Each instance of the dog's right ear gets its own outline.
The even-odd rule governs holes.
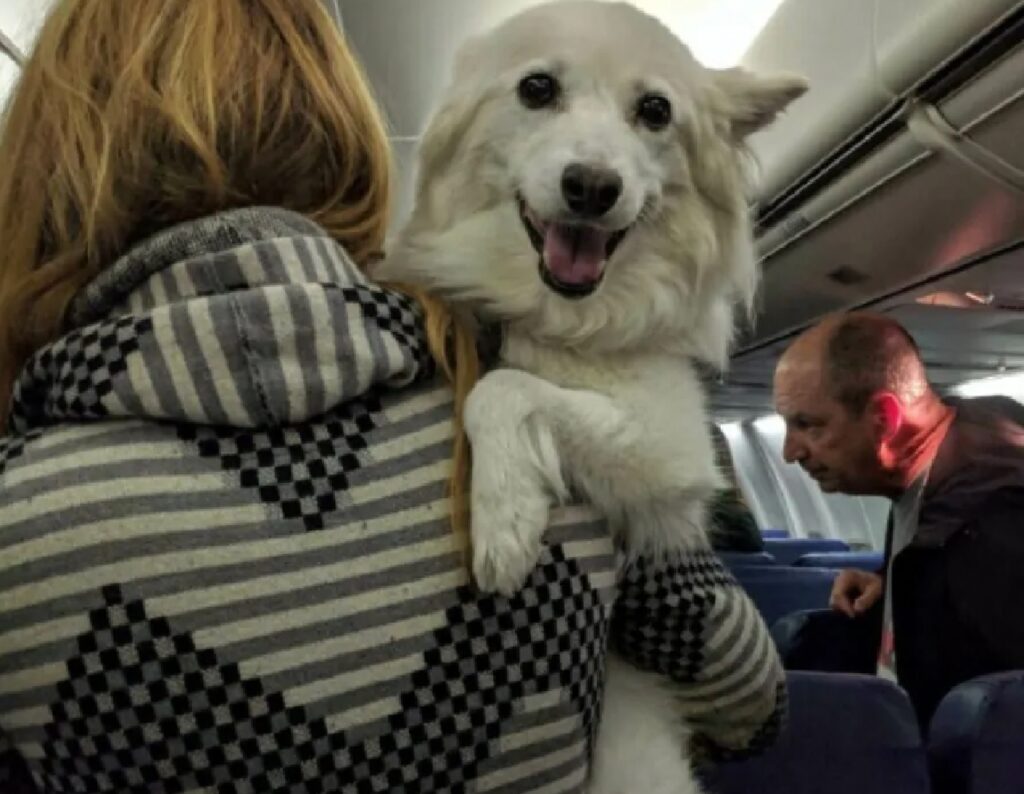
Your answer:
[[[459,142],[473,121],[475,104],[469,95],[457,94],[448,97],[429,122],[420,144],[418,162],[417,194],[421,195],[426,185],[433,181],[435,175],[451,161],[458,147]]]
[[[472,40],[462,47],[457,57],[453,78],[441,105],[431,118],[420,143],[418,155],[417,200],[422,199],[427,185],[431,184],[441,170],[451,162],[463,137],[475,118],[480,102],[480,90],[474,74],[473,64],[476,59],[478,40]]]
[[[742,68],[736,67],[723,70],[711,70],[712,81],[720,95],[722,108],[729,119],[732,132],[736,139],[741,140],[771,123],[789,104],[807,91],[808,83],[804,78],[793,75],[781,75],[763,76],[752,73]]]

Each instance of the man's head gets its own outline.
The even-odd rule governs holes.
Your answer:
[[[860,312],[831,317],[801,335],[783,355],[775,372],[774,391],[776,408],[787,424],[783,454],[788,463],[798,463],[828,492],[889,495],[901,488],[901,442],[907,438],[922,411],[939,403],[929,386],[917,346],[903,327],[884,315]]]

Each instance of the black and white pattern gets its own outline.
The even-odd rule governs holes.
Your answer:
[[[402,347],[412,351],[415,359],[421,367],[431,367],[431,361],[425,341],[422,325],[423,320],[422,312],[413,300],[396,292],[371,288],[364,285],[356,285],[347,287],[337,287],[346,301],[361,308],[363,316],[377,323],[381,329],[394,337]]]
[[[13,427],[23,429],[39,422],[63,419],[95,419],[108,415],[103,399],[113,391],[115,378],[127,369],[127,358],[139,350],[140,338],[152,331],[152,321],[145,317],[139,318],[128,315],[109,321],[97,323],[72,332],[33,356],[26,366],[25,375],[17,384],[11,419]]]
[[[0,438],[0,476],[2,476],[8,464],[20,458],[24,453],[27,445],[41,436],[43,432],[41,428],[35,428],[22,435],[14,435]]]
[[[201,457],[217,459],[224,471],[236,474],[241,487],[254,491],[262,502],[279,508],[284,518],[301,520],[307,530],[323,530],[326,516],[339,510],[350,484],[349,475],[363,467],[361,457],[368,448],[367,436],[381,421],[381,403],[377,394],[369,394],[345,404],[323,416],[316,424],[279,427],[256,431],[236,428],[181,425],[178,434],[183,440],[195,443]]]
[[[227,782],[253,780],[283,766],[260,751],[260,739],[282,733],[273,743],[284,753],[294,746],[294,737],[287,734],[290,726],[280,695],[266,696],[257,680],[243,680],[236,665],[220,665],[214,651],[196,648],[188,634],[174,634],[166,618],[149,619],[142,601],[124,601],[119,585],[103,588],[104,605],[90,612],[91,630],[77,637],[77,655],[67,661],[67,678],[56,685],[60,700],[50,706],[53,721],[46,725],[45,759],[42,764],[46,784],[55,791],[185,791],[198,787],[219,786]],[[300,709],[295,723],[305,721]]]
[[[420,777],[408,776],[402,781],[407,785],[417,780],[429,790],[456,789],[475,777],[477,763],[489,755],[489,744],[500,737],[499,725],[512,715],[514,704],[528,694],[562,688],[582,718],[589,745],[598,720],[606,641],[606,605],[556,546],[533,573],[523,590],[509,601],[498,598],[479,599],[466,587],[460,591],[460,604],[447,610],[448,625],[435,634],[438,644],[425,655],[425,668],[413,675],[414,691],[402,696],[403,711],[391,719],[392,740],[428,747],[435,759],[460,757],[464,763],[458,768],[433,769],[427,778],[425,765],[418,770]]]
[[[606,643],[613,642],[626,658],[672,675],[681,715],[712,748],[739,753],[771,738],[784,707],[781,667],[757,613],[713,557],[692,558],[669,570],[632,569],[620,585],[610,530],[585,508],[554,509],[547,550],[524,591],[511,600],[478,596],[469,585],[465,543],[450,530],[448,493],[453,407],[450,389],[424,377],[430,369],[418,310],[404,297],[369,284],[333,241],[297,216],[254,208],[169,230],[108,269],[76,314],[89,323],[42,351],[20,378],[14,413],[19,434],[0,440],[0,733],[34,775],[42,793],[152,794],[230,792],[583,792],[601,697]]]
[[[702,754],[720,761],[738,758],[758,752],[775,740],[787,710],[782,668],[771,639],[757,611],[729,570],[711,550],[692,552],[668,565],[653,567],[641,560],[629,568],[621,579],[612,632],[617,650],[636,666],[666,676],[694,697],[694,704],[683,706]],[[765,680],[773,682],[773,697],[766,699],[764,691],[751,690],[745,698],[732,699],[730,717],[759,725],[753,735],[743,726],[737,731],[723,724],[719,730],[713,723],[726,719],[725,715],[710,713],[714,699],[706,696],[701,707],[700,694],[741,689],[743,680],[766,673]],[[721,667],[715,661],[727,655],[735,659],[734,665]],[[737,655],[737,646],[746,650]]]
[[[620,584],[620,596],[616,610],[616,636],[621,640],[630,659],[642,667],[671,677],[680,682],[695,682],[706,664],[706,629],[715,601],[728,588],[737,586],[736,580],[712,551],[690,553],[683,559],[662,568],[652,569],[641,561],[627,570]]]
[[[409,677],[399,698],[400,709],[379,722],[377,735],[358,740],[330,730],[323,718],[312,717],[303,706],[288,706],[287,693],[269,691],[258,678],[244,677],[237,664],[225,663],[213,649],[197,647],[189,633],[175,631],[167,618],[149,616],[144,601],[125,598],[120,584],[102,588],[102,605],[89,612],[90,629],[77,637],[77,653],[66,662],[67,677],[55,686],[59,700],[50,705],[51,720],[45,727],[43,778],[51,790],[169,792],[214,788],[219,792],[462,791],[477,778],[481,764],[493,756],[503,725],[526,695],[563,689],[590,735],[596,726],[603,675],[606,605],[557,549],[534,574],[524,591],[511,601],[478,600],[468,587],[458,591],[459,604],[448,609],[446,625],[433,633],[434,644],[423,655],[423,666]]]
[[[776,706],[755,732],[746,739],[741,747],[731,747],[708,740],[707,735],[698,734],[695,738],[695,749],[702,758],[717,763],[740,760],[755,756],[770,748],[776,741],[788,723],[788,697],[785,682],[780,682],[776,685],[774,701]]]

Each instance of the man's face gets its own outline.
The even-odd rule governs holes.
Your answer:
[[[777,371],[775,379],[775,406],[787,425],[782,455],[787,462],[799,464],[827,493],[868,494],[877,493],[881,469],[874,431],[867,412],[858,417],[836,400],[822,380],[820,368],[787,363],[784,359]]]

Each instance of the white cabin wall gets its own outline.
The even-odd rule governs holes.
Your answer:
[[[54,4],[54,0],[0,0],[0,30],[24,53],[30,50],[47,13]]]
[[[5,105],[8,97],[13,89],[16,83],[20,73],[20,69],[6,54],[0,53],[0,105]]]
[[[48,12],[53,5],[55,0],[0,0],[0,32],[23,55],[29,52],[34,44],[40,28]],[[6,106],[7,101],[20,75],[20,67],[4,52],[0,50],[0,107]]]

